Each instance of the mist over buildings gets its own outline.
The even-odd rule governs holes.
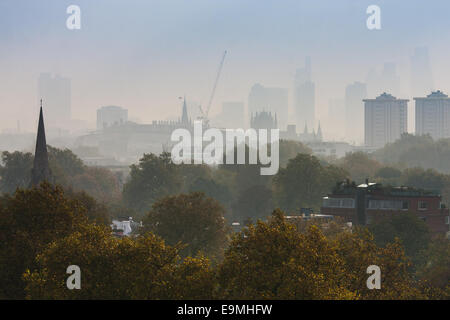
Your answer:
[[[0,109],[0,132],[34,132],[36,128],[39,100],[43,98],[50,140],[65,136],[87,134],[98,129],[97,109],[107,106],[117,106],[128,110],[127,120],[139,123],[151,123],[155,121],[177,121],[181,114],[182,102],[179,98],[185,96],[189,116],[192,120],[199,116],[199,105],[205,106],[210,96],[222,52],[228,52],[210,112],[211,124],[221,127],[249,127],[252,113],[264,111],[276,114],[279,128],[286,131],[288,125],[296,125],[296,133],[317,132],[320,123],[324,139],[364,144],[362,99],[374,98],[385,92],[402,99],[408,99],[408,132],[415,132],[413,97],[424,97],[437,89],[450,93],[447,52],[450,24],[445,13],[450,6],[445,0],[431,3],[379,1],[382,12],[382,30],[371,31],[366,28],[366,9],[370,1],[277,1],[119,1],[77,1],[82,13],[82,30],[68,30],[65,25],[67,7],[71,1],[5,1],[0,3]],[[353,114],[361,121],[353,121]]]

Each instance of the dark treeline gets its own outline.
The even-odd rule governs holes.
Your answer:
[[[131,167],[130,176],[123,186],[118,176],[105,169],[88,167],[71,151],[49,147],[50,166],[55,181],[28,190],[33,157],[31,153],[3,152],[0,172],[0,298],[163,299],[255,299],[379,299],[450,299],[450,245],[448,239],[432,236],[423,221],[408,213],[396,214],[366,228],[358,227],[350,232],[344,223],[294,225],[284,219],[284,214],[298,213],[301,207],[320,208],[323,196],[332,190],[336,182],[348,178],[362,183],[366,178],[387,184],[412,186],[440,191],[447,200],[450,188],[449,175],[434,169],[416,167],[417,163],[398,161],[390,144],[374,154],[352,153],[341,159],[323,159],[315,157],[307,147],[298,142],[280,141],[280,171],[274,176],[260,176],[260,165],[175,165],[167,152],[160,155],[147,154]],[[144,223],[130,238],[118,239],[113,237],[109,225],[111,219],[120,216],[131,216]],[[83,290],[70,291],[65,287],[66,267],[76,263],[83,271]],[[366,267],[373,264],[379,265],[383,271],[383,290],[368,290],[365,284],[367,278]],[[426,138],[404,135],[398,143],[405,154],[419,141]],[[233,232],[229,226],[234,220],[246,225],[242,232]],[[443,143],[430,141],[435,146]]]

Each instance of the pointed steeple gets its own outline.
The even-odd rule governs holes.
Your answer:
[[[307,122],[305,120],[304,134],[308,134]]]
[[[319,122],[317,133],[317,139],[320,141],[322,141],[322,132],[321,128],[320,121]]]
[[[189,120],[187,110],[186,99],[184,96],[183,104],[182,113],[181,122],[184,124],[189,124]]]
[[[35,154],[34,159],[34,163],[31,176],[30,186],[34,186],[39,184],[44,181],[51,181],[51,174],[49,166],[48,155],[46,141],[44,121],[43,115],[42,102],[41,98],[40,114],[37,134]]]

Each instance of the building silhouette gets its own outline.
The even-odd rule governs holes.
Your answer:
[[[309,128],[313,128],[315,125],[315,85],[312,81],[311,61],[310,57],[306,57],[305,62],[305,67],[297,69],[294,81],[294,92],[293,96],[294,106],[294,110],[296,121],[297,126],[300,127],[306,124]]]
[[[288,93],[287,89],[283,88],[269,87],[262,86],[261,84],[256,84],[252,86],[249,94],[248,103],[249,114],[254,114],[263,110],[270,112],[274,114],[276,113],[278,117],[278,125],[283,128],[287,125],[288,119]]]
[[[44,122],[42,104],[42,99],[41,104],[40,111],[38,127],[34,160],[33,168],[31,175],[30,187],[38,185],[42,182],[46,181],[51,182],[51,172],[49,166],[47,147]]]
[[[347,86],[345,90],[345,131],[347,140],[355,142],[362,142],[364,135],[364,112],[363,101],[367,96],[366,84],[359,82],[355,82]]]
[[[428,47],[419,47],[415,49],[414,54],[410,57],[411,69],[411,92],[413,96],[423,96],[429,92],[433,91],[434,87],[433,81],[432,70],[428,51]]]
[[[415,126],[416,134],[419,135],[429,134],[433,139],[450,138],[450,98],[442,92],[438,90],[422,98],[418,97],[414,98],[415,102]]]
[[[274,117],[271,112],[263,111],[261,112],[256,112],[254,115],[252,112],[250,122],[250,127],[254,129],[267,129],[265,130],[277,129],[278,127],[277,115],[275,113]]]
[[[128,120],[128,110],[118,106],[105,106],[97,109],[97,131],[107,127],[114,125],[118,125],[126,123]]]
[[[375,99],[364,99],[365,107],[364,105],[365,115],[364,119],[365,135],[365,145],[371,147],[383,147],[385,144],[393,142],[400,138],[403,133],[407,132],[407,102],[410,100],[404,99],[398,99],[391,95],[392,94],[383,93]]]

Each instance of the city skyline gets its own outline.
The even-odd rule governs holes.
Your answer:
[[[210,93],[221,52],[225,49],[229,51],[211,110],[211,116],[217,115],[224,101],[247,101],[248,94],[253,83],[262,83],[266,86],[285,88],[289,91],[289,113],[293,115],[292,90],[295,70],[303,66],[305,57],[311,56],[314,63],[314,79],[316,95],[316,120],[328,117],[328,100],[343,97],[345,86],[356,81],[364,82],[370,69],[381,70],[385,63],[395,63],[397,75],[401,80],[399,97],[411,98],[418,95],[410,92],[411,80],[411,57],[415,55],[416,47],[427,47],[431,64],[434,87],[448,93],[450,86],[450,78],[446,76],[445,41],[450,35],[444,29],[448,23],[444,16],[447,3],[431,4],[416,3],[420,11],[398,3],[379,1],[382,15],[382,30],[368,30],[365,25],[368,1],[342,1],[337,4],[331,1],[324,1],[314,4],[304,1],[289,1],[289,10],[271,1],[262,4],[254,1],[243,3],[234,1],[209,4],[203,0],[191,5],[173,0],[170,5],[160,1],[129,1],[125,7],[121,1],[99,2],[78,1],[82,14],[82,30],[68,30],[65,26],[67,1],[57,2],[4,1],[0,6],[1,21],[0,38],[4,49],[1,53],[0,99],[4,116],[0,121],[1,130],[11,128],[21,116],[38,108],[36,93],[36,80],[40,73],[46,72],[70,78],[72,82],[72,118],[95,123],[95,111],[102,105],[121,105],[130,110],[130,117],[138,117],[144,122],[160,119],[168,119],[177,114],[180,94],[204,106]],[[36,128],[36,120],[30,118],[21,120],[21,129],[31,131]],[[325,136],[331,136],[338,130],[324,120]],[[436,29],[444,30],[438,40],[435,34]],[[319,24],[316,19],[327,19]],[[164,19],[157,16],[164,13]]]

